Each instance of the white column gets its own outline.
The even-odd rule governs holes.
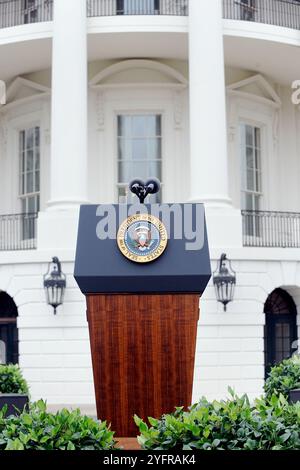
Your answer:
[[[222,17],[222,0],[204,1],[200,0],[189,0],[189,33],[190,105],[190,165],[191,185],[190,200],[197,202],[204,202],[208,206],[230,206],[231,202],[228,193],[227,131],[226,126],[226,107]]]
[[[51,150],[51,176],[49,209],[54,210],[72,209],[87,201],[87,62],[87,33],[86,0],[54,0],[52,83],[52,122],[51,131],[52,135]]]

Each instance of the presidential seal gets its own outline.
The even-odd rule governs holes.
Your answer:
[[[161,256],[167,247],[168,238],[167,231],[163,223],[157,218],[148,214],[136,214],[127,218],[120,226],[117,236],[117,240],[118,246],[122,254],[131,261],[139,263],[147,263],[155,260]]]

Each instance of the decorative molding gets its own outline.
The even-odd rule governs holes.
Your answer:
[[[21,77],[17,77],[11,84],[7,89],[6,100],[6,104],[3,108],[7,109],[14,106],[18,104],[22,104],[34,99],[47,96],[51,94],[51,89],[47,87]],[[26,88],[31,91],[31,95],[23,98],[13,99],[22,88]]]
[[[103,92],[99,91],[97,92],[96,101],[96,115],[97,129],[99,130],[103,130],[105,126],[105,112],[104,108],[105,104],[105,100]]]
[[[250,100],[259,102],[277,109],[281,108],[282,103],[280,98],[277,92],[263,76],[259,74],[257,74],[249,78],[238,82],[237,82],[226,87],[228,94],[242,98],[250,99]],[[249,85],[256,86],[262,90],[267,97],[260,96],[254,93],[245,90]]]
[[[103,85],[103,81],[116,74],[129,70],[134,70],[138,68],[148,69],[150,70],[159,72],[164,75],[170,78],[170,83],[184,85],[186,88],[188,85],[188,80],[179,72],[171,67],[156,61],[140,59],[134,59],[132,60],[127,60],[121,61],[106,68],[97,74],[90,80],[89,84],[92,88],[96,88]]]
[[[183,97],[181,92],[177,91],[175,92],[174,93],[174,125],[175,129],[181,129],[183,124]]]
[[[234,142],[236,137],[237,131],[237,105],[234,98],[233,98],[229,104],[228,128],[228,141],[230,142]]]

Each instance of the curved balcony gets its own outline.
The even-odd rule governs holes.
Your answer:
[[[53,17],[53,0],[0,0],[0,28],[5,28],[28,24],[52,21]]]
[[[278,26],[299,30],[300,28],[300,0],[223,0],[223,15],[224,19],[253,22]]]
[[[223,0],[223,13],[224,19],[252,22],[284,27],[299,30],[300,28],[300,0]],[[131,15],[187,16],[189,0],[87,0],[87,16],[91,18],[96,17],[101,17]],[[4,28],[33,23],[52,21],[53,17],[53,0],[0,0],[0,28]]]
[[[131,15],[151,15],[174,16],[188,16],[188,6],[189,0],[107,0],[87,0],[87,13],[89,17]]]

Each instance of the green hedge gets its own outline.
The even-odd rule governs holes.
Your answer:
[[[279,396],[280,394],[284,395],[286,399],[289,399],[289,392],[293,389],[300,388],[300,355],[295,355],[291,358],[286,360],[271,369],[269,376],[266,381],[265,388],[266,397],[270,398],[274,395]]]
[[[160,450],[177,449],[192,450],[196,449],[205,450],[285,450],[300,449],[300,404],[291,406],[283,396],[273,396],[270,400],[262,399],[256,401],[254,405],[251,405],[246,395],[240,398],[231,391],[232,397],[225,401],[216,401],[209,403],[205,398],[185,412],[182,408],[176,409],[175,413],[166,415],[158,420],[149,418],[150,426],[136,416],[135,421],[141,433],[138,439],[143,449]]]
[[[46,405],[43,400],[31,405],[29,412],[23,412],[19,417],[11,417],[4,419],[4,413],[0,411],[0,451],[3,450],[110,450],[115,448],[116,443],[113,436],[114,434],[108,427],[105,422],[98,422],[88,417],[81,415],[79,410],[73,411],[63,410],[54,415],[46,411]]]
[[[21,372],[19,366],[15,365],[0,365],[0,393],[5,394],[28,394],[28,386],[26,381],[23,377]]]

